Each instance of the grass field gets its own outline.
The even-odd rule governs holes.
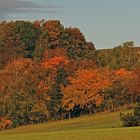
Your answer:
[[[126,128],[119,128],[121,125],[119,114],[121,112],[111,112],[109,113],[100,113],[96,115],[88,116],[84,116],[79,118],[68,120],[51,122],[42,124],[36,125],[27,126],[14,129],[8,130],[1,132],[0,133],[0,140],[140,140],[140,127]]]

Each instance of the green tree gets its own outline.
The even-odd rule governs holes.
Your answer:
[[[98,65],[101,67],[109,66],[110,68],[115,69],[126,68],[124,69],[130,70],[134,69],[138,64],[139,66],[140,61],[139,56],[139,54],[135,52],[133,48],[134,44],[134,42],[130,41],[132,42],[125,42],[112,49],[108,49],[99,51],[98,50],[96,54],[97,56]]]
[[[63,68],[59,68],[58,67],[56,76],[55,81],[55,83],[53,85],[51,90],[50,91],[50,107],[51,117],[56,119],[60,119],[61,117],[62,101],[63,95],[61,90],[61,86],[67,86],[69,82],[67,79],[68,74],[67,73],[65,69]]]
[[[18,36],[22,42],[23,44],[24,42],[26,53],[27,51],[26,56],[28,57],[32,57],[34,49],[35,49],[35,45],[36,41],[40,34],[40,29],[36,27],[35,26],[33,23],[26,21],[28,22],[22,21],[17,21],[16,20],[15,25],[13,29],[13,33],[14,31],[15,36]]]
[[[34,53],[34,58],[35,56],[36,61],[41,62],[42,58],[43,60],[45,50],[49,48],[48,45],[49,47],[49,42],[48,33],[45,29],[45,31],[43,31],[43,34],[42,32],[38,40],[37,41]]]

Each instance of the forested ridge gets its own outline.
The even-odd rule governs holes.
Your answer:
[[[53,119],[54,120],[76,117],[85,114],[91,114],[108,110],[112,111],[116,108],[127,105],[133,104],[140,101],[140,54],[134,46],[135,46],[133,41],[128,41],[111,49],[101,50],[96,50],[94,43],[87,41],[80,29],[73,27],[65,27],[57,20],[51,20],[47,21],[44,20],[35,22],[23,21],[0,22],[0,129],[3,129],[25,125],[46,122]]]

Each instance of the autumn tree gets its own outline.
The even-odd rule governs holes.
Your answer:
[[[63,95],[63,108],[69,111],[75,107],[75,106],[79,105],[83,108],[84,107],[88,108],[88,109],[91,114],[94,109],[95,109],[93,105],[98,106],[102,103],[103,99],[103,97],[100,92],[110,86],[109,71],[106,69],[102,70],[94,69],[80,69],[76,71],[76,73],[75,77],[69,77],[70,84],[66,87],[62,87]]]
[[[70,34],[70,38],[72,42],[71,43],[72,45],[79,46],[83,46],[83,45],[86,41],[86,40],[84,36],[81,31],[77,28],[67,28],[67,32]]]
[[[123,106],[130,103],[130,100],[128,92],[128,86],[129,82],[132,77],[131,72],[127,70],[123,69],[118,69],[120,70],[112,71],[112,78],[111,76],[112,81],[112,85],[106,90],[105,95],[105,100],[106,100],[105,102],[107,109],[112,110],[110,111],[114,111],[114,109],[118,107]]]
[[[131,97],[131,101],[132,103],[139,102],[140,100],[140,75],[139,71],[140,73],[140,68],[139,67],[137,68],[132,72],[132,76],[133,76],[130,82],[129,83],[129,93]]]
[[[51,117],[56,119],[61,118],[62,101],[62,99],[63,95],[61,91],[61,87],[62,85],[65,86],[68,84],[67,75],[67,71],[66,73],[65,66],[70,62],[67,59],[61,56],[57,57],[53,57],[43,62],[42,64],[46,69],[50,70],[50,74],[52,75],[51,79],[53,79],[53,83],[51,88],[49,90],[50,101],[49,104],[49,110],[51,114]]]
[[[112,48],[114,49],[105,49],[100,51],[96,51],[97,53],[96,52],[98,63],[98,65],[101,67],[109,66],[111,68],[117,70],[121,68],[124,68],[128,70],[132,70],[139,65],[140,61],[139,58],[139,54],[134,51],[134,42],[130,41],[132,42],[125,42],[120,45],[117,45],[119,46]]]
[[[0,115],[11,119],[13,123],[13,126],[29,124],[30,123],[37,123],[45,121],[50,118],[49,117],[48,106],[49,100],[48,89],[51,82],[50,78],[48,78],[49,74],[41,65],[38,65],[31,60],[29,59],[23,59],[19,60],[15,60],[11,63],[9,63],[5,69],[5,70],[1,71],[0,75],[0,82],[1,80],[0,87],[1,87],[0,92],[0,104],[1,102],[0,110],[1,114]],[[6,76],[6,81],[5,79]]]
[[[49,40],[49,46],[48,47],[52,49],[59,47],[61,47],[61,35],[64,29],[63,25],[59,22],[61,21],[55,20],[48,20],[50,21],[46,21],[44,24],[44,29],[47,31]]]
[[[52,68],[56,69],[54,68],[59,67],[67,65],[69,63],[68,59],[64,58],[66,57],[60,56],[58,57],[53,57],[46,61],[42,62],[42,65],[47,69],[52,69],[50,68],[54,69]]]
[[[9,62],[7,61],[9,61],[15,57],[18,58],[16,57],[21,57],[24,53],[24,46],[20,40],[19,37],[14,35],[13,30],[13,29],[15,26],[13,22],[9,22],[9,23],[6,22],[2,23],[4,22],[0,23],[0,68],[1,68]]]
[[[61,48],[65,48],[67,51],[67,55],[71,58],[77,59],[78,58],[94,58],[94,53],[95,47],[94,49],[94,44],[90,42],[86,42],[86,40],[84,36],[78,28],[64,28],[60,22],[61,21],[49,20],[51,21],[46,21],[43,26],[43,33],[44,31],[48,41],[44,44],[48,46],[45,48],[52,49]],[[40,45],[40,50],[42,49]],[[45,39],[44,40],[45,42]]]
[[[92,59],[96,58],[94,57],[95,55],[95,49],[93,43],[87,42],[82,32],[77,28],[66,28],[66,32],[68,37],[67,38],[69,41],[69,43],[70,44],[66,45],[67,50],[67,54],[70,58],[75,59],[88,59],[88,58]]]

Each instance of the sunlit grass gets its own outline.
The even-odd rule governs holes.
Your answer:
[[[100,114],[89,116],[85,116],[78,118],[67,120],[50,122],[42,124],[26,126],[14,129],[4,131],[0,133],[0,140],[140,140],[140,127],[126,128],[119,128],[121,125],[120,119],[119,115],[120,113],[118,110],[118,112],[98,113]]]

